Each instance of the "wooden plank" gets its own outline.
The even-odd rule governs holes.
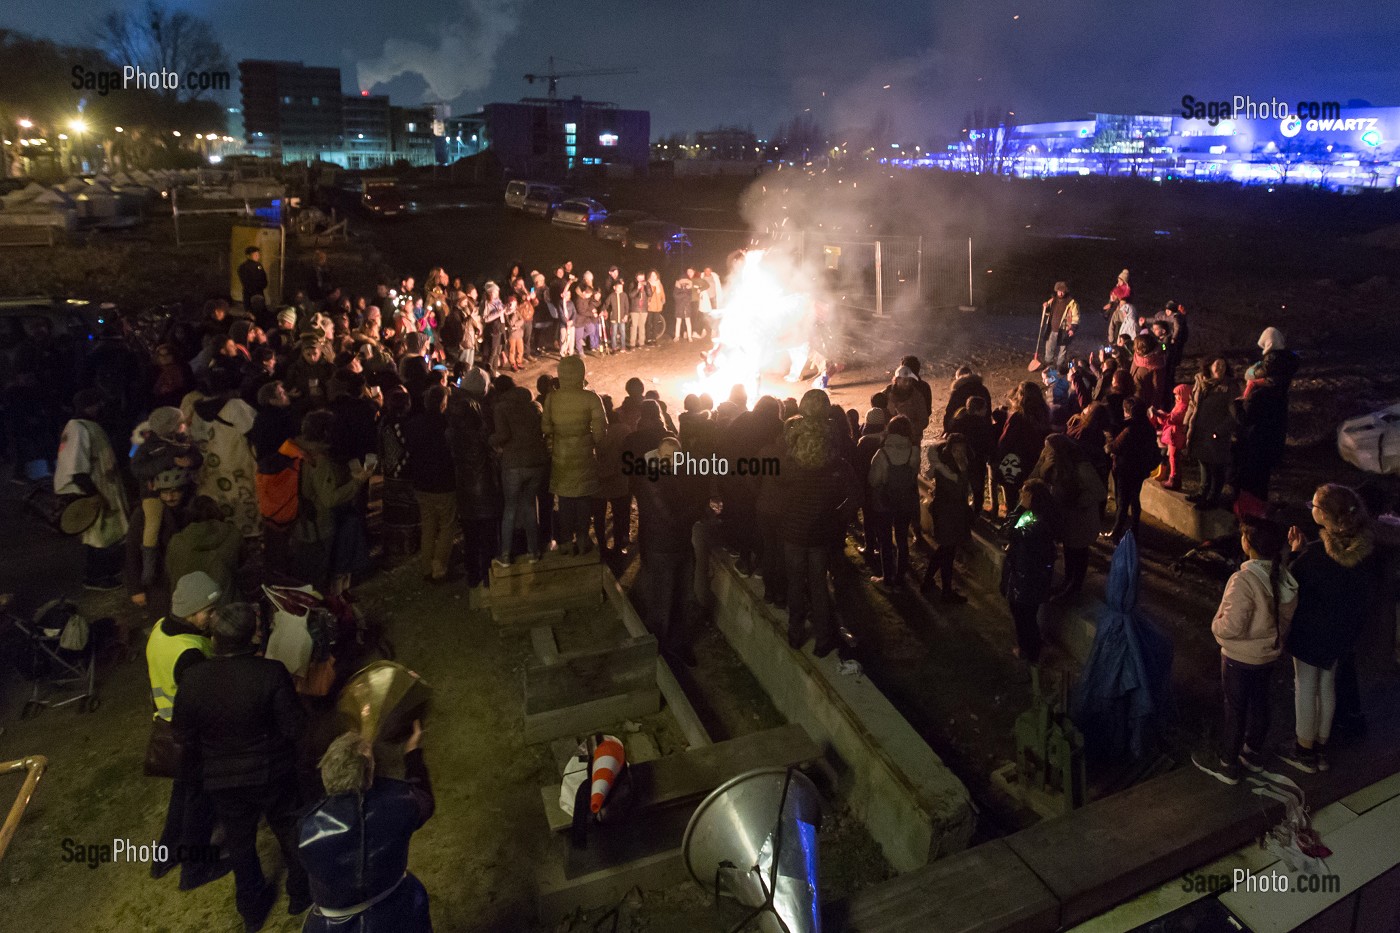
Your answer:
[[[1192,768],[1183,768],[1093,803],[1071,814],[1033,826],[1007,838],[1006,842],[1061,902],[1063,926],[1076,925],[1124,900],[1257,838],[1282,816],[1282,805],[1252,795],[1244,784],[1229,787]]]
[[[689,745],[696,747],[711,744],[712,740],[664,657],[658,656],[656,663],[657,672],[656,679],[659,687],[666,700],[668,710],[676,721]],[[603,570],[603,588],[608,600],[617,612],[627,631],[634,636],[645,634],[647,630],[610,569],[605,566]]]
[[[560,656],[553,628],[547,625],[542,625],[531,628],[531,640],[533,649],[537,658],[547,666],[558,662]]]
[[[525,744],[533,744],[566,735],[580,735],[606,727],[627,719],[635,719],[656,713],[660,710],[660,693],[653,682],[649,687],[628,693],[611,696],[571,706],[525,715],[523,727]]]
[[[649,634],[628,639],[618,644],[595,650],[559,654],[553,664],[528,659],[524,671],[525,712],[527,716],[655,686],[655,663],[658,652],[657,640]]]
[[[842,902],[825,906],[823,913],[824,929],[849,933],[970,933],[975,930],[1002,933],[1039,933],[1056,930],[1060,908],[1053,895],[1002,840],[996,840],[949,856],[854,894]]]
[[[809,763],[819,758],[822,752],[800,724],[790,724],[725,741],[630,765],[633,788],[632,808],[635,814],[702,797],[729,779],[754,768],[771,766],[784,767]],[[554,784],[541,790],[547,821],[552,831],[559,831],[569,826],[570,820],[558,807],[560,784]]]

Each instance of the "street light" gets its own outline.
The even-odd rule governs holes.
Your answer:
[[[172,135],[177,138],[181,136],[181,135],[180,131],[176,130],[178,131],[172,131]]]
[[[33,122],[31,120],[22,118],[18,120],[18,125],[22,128],[28,129],[34,126]]]
[[[116,133],[120,133],[124,132],[124,128],[121,126],[117,126],[114,128]]]
[[[76,134],[85,133],[88,127],[86,123],[81,117],[76,117],[68,122],[69,128]]]

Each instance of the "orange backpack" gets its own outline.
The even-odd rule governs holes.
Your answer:
[[[264,521],[281,528],[289,527],[299,515],[301,466],[304,454],[290,438],[276,452],[259,463],[255,481],[259,509]]]

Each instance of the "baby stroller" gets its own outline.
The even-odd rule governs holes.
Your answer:
[[[21,675],[32,682],[32,691],[21,712],[21,719],[33,718],[46,708],[56,708],[75,703],[80,712],[93,712],[101,705],[95,689],[97,641],[93,631],[110,620],[102,620],[90,625],[70,600],[59,598],[41,606],[28,621],[0,605],[2,611],[23,639],[18,655],[18,665]]]

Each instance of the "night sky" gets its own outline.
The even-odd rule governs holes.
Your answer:
[[[762,136],[807,107],[827,130],[866,125],[884,116],[909,146],[958,130],[969,108],[999,106],[1016,112],[1015,122],[1079,118],[1091,111],[1173,113],[1185,93],[1204,99],[1249,96],[1400,104],[1400,61],[1392,51],[1400,29],[1400,5],[1391,0],[1354,0],[1340,5],[1288,0],[1147,4],[1110,0],[960,0],[867,4],[841,0],[704,0],[415,0],[359,5],[332,0],[195,0],[181,5],[212,20],[234,63],[241,58],[280,58],[341,67],[347,92],[367,85],[401,103],[447,99],[456,113],[472,112],[483,102],[544,95],[543,85],[527,86],[523,73],[541,71],[552,53],[560,70],[636,67],[638,75],[561,80],[560,91],[652,111],[653,137],[726,124],[750,125]],[[107,0],[5,0],[0,25],[67,42],[84,43]],[[397,73],[409,62],[422,74]]]

